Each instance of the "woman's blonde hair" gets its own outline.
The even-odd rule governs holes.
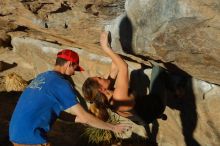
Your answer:
[[[92,107],[90,111],[97,117],[105,121],[107,121],[109,117],[107,110],[109,103],[108,105],[107,96],[106,98],[105,94],[101,93],[99,90],[101,86],[100,85],[94,78],[90,77],[88,78],[87,78],[83,84],[82,89],[83,94],[85,99],[91,103],[92,103]]]

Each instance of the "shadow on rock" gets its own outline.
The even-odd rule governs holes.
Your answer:
[[[0,72],[3,71],[10,69],[17,66],[17,63],[15,63],[11,64],[3,61],[0,61]]]
[[[194,96],[192,84],[192,80],[190,77],[182,76],[174,76],[173,74],[173,81],[175,89],[175,91],[171,93],[171,95],[167,100],[167,106],[168,106],[173,109],[179,110],[180,112],[180,118],[182,127],[182,131],[186,145],[189,146],[200,146],[200,145],[193,136],[193,134],[195,130],[197,124],[198,118],[196,107],[195,94]]]
[[[138,70],[135,70],[131,72],[130,83],[131,93],[134,94],[136,101],[135,112],[136,110],[137,115],[141,117],[144,121],[146,123],[146,127],[145,127],[150,141],[156,145],[157,145],[156,138],[159,128],[159,124],[157,121],[157,119],[162,117],[164,111],[166,106],[166,85],[165,87],[167,72],[166,74],[165,70],[158,66],[154,66],[152,70],[151,76],[150,80],[144,72],[144,67]],[[151,123],[152,124],[152,128],[150,129],[149,125],[147,124]],[[147,88],[149,88],[149,94],[147,94]]]
[[[0,92],[0,114],[0,132],[1,130],[0,139],[0,143],[4,146],[12,146],[11,142],[9,140],[8,132],[9,127],[9,123],[13,112],[18,99],[22,92],[7,92],[3,91],[5,92]]]

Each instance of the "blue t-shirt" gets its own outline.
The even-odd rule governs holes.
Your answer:
[[[48,71],[37,76],[37,78],[32,81],[22,94],[17,104],[11,119],[9,128],[9,132],[10,140],[15,143],[22,144],[42,144],[47,142],[47,138],[46,133],[50,130],[52,125],[55,121],[61,112],[70,107],[78,103],[76,96],[70,82],[65,79],[62,75],[54,71]]]

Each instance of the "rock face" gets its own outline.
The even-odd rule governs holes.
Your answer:
[[[6,1],[0,3],[3,9],[0,10],[1,23],[0,40],[0,44],[5,45],[10,45],[10,38],[26,36],[63,45],[82,48],[88,51],[96,52],[100,52],[98,44],[99,40],[99,32],[105,27],[112,32],[112,45],[115,50],[122,53],[132,54],[131,58],[136,58],[133,60],[143,60],[140,62],[148,65],[148,60],[155,60],[170,70],[181,71],[189,75],[208,82],[216,84],[220,84],[220,65],[218,57],[220,53],[219,45],[220,39],[219,25],[220,19],[219,13],[220,5],[218,0],[212,0],[208,2],[197,0],[193,1],[187,0],[156,0],[158,1],[151,0],[145,1],[139,0],[135,1],[129,0],[125,1],[109,0],[101,1],[97,0],[93,1],[88,0],[84,1],[72,0],[51,2],[51,1],[10,1]],[[110,21],[119,15],[119,17],[112,21]],[[123,7],[125,3],[125,15]]]
[[[174,82],[170,82],[175,86],[175,91],[171,92],[167,98],[165,114],[169,117],[167,121],[157,120],[150,124],[148,128],[147,135],[150,139],[156,141],[159,145],[172,146],[179,146],[203,145],[207,144],[216,145],[220,145],[219,136],[220,131],[218,125],[219,119],[218,119],[220,111],[218,104],[220,100],[219,96],[220,94],[220,87],[216,85],[208,83],[204,81],[184,76],[174,75],[176,76],[172,76]],[[28,38],[15,38],[11,40],[15,52],[24,58],[30,63],[36,73],[37,74],[53,67],[55,55],[61,46],[55,44]],[[80,64],[87,70],[82,73],[76,73],[73,78],[76,84],[76,88],[81,94],[81,87],[85,79],[89,76],[100,75],[107,74],[110,63],[110,59],[100,54],[96,54],[77,48],[69,48],[79,53],[81,59]],[[151,75],[151,69],[142,69],[138,63],[127,61],[131,72],[130,76],[132,80],[132,88],[139,93],[136,95],[141,96],[144,91],[149,89],[149,84],[146,80],[151,80],[150,73]],[[149,103],[143,106],[148,106],[152,105],[151,99],[146,99]],[[147,90],[145,94],[149,94]],[[157,108],[153,109],[157,111]]]
[[[99,32],[104,28],[112,33],[112,41],[111,45],[116,52],[122,54],[129,66],[130,74],[132,81],[132,86],[138,96],[144,96],[149,93],[149,84],[152,64],[157,64],[167,69],[171,73],[173,81],[171,83],[174,87],[167,96],[165,113],[169,116],[167,121],[157,120],[150,124],[147,132],[150,139],[164,146],[187,146],[220,145],[219,113],[220,89],[220,28],[220,0],[193,0],[108,0],[58,0],[54,1],[46,0],[40,0],[36,1],[30,0],[21,1],[13,0],[5,0],[0,2],[0,46],[3,47],[13,47],[12,51],[4,51],[0,48],[0,77],[8,73],[15,72],[27,80],[31,79],[41,72],[53,68],[54,60],[56,53],[62,48],[69,48],[79,53],[80,57],[80,64],[87,70],[82,73],[78,73],[73,77],[76,85],[76,89],[81,93],[81,85],[88,76],[103,75],[107,75],[111,61],[101,50],[99,44]],[[150,99],[146,106],[154,106]]]
[[[102,28],[104,23],[106,23],[115,16],[124,10],[119,8],[123,7],[124,1],[110,0],[101,1],[99,0],[92,1],[88,0],[84,1],[76,0],[72,0],[62,1],[64,0],[53,1],[53,2],[49,0],[45,1],[41,0],[37,1],[23,1],[19,2],[15,0],[11,1],[6,0],[0,3],[1,7],[0,14],[2,24],[1,29],[4,31],[0,34],[6,33],[4,36],[9,35],[9,34],[4,32],[10,32],[10,36],[17,35],[21,36],[24,35],[30,35],[33,37],[43,40],[51,41],[59,44],[80,46],[86,48],[83,44],[89,44],[97,47],[98,37],[99,39],[99,33]],[[1,36],[0,40],[4,41],[6,37]],[[110,9],[113,7],[115,9]]]
[[[139,0],[135,1],[127,0],[125,5],[126,7],[126,15],[121,16],[114,21],[109,30],[112,30],[113,36],[113,48],[117,48],[119,51],[136,55],[146,60],[151,59],[157,60],[164,63],[167,68],[172,69],[170,66],[174,66],[179,69],[192,76],[212,83],[219,84],[220,82],[220,61],[218,56],[220,55],[220,17],[219,13],[220,9],[220,2],[216,0],[212,0],[208,2],[197,0],[192,1],[188,0],[149,0],[145,1]]]

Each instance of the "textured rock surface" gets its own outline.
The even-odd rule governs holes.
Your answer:
[[[89,46],[94,48],[98,46],[97,43],[99,39],[99,33],[103,26],[103,24],[108,23],[108,21],[119,13],[123,11],[123,9],[119,9],[123,6],[124,1],[117,2],[116,0],[96,1],[92,1],[88,0],[82,1],[74,0],[76,1],[65,1],[61,0],[57,1],[49,1],[51,0],[43,1],[23,1],[19,2],[15,0],[11,1],[2,1],[0,4],[2,9],[0,10],[1,22],[8,24],[1,26],[3,31],[4,32],[11,32],[10,34],[11,36],[16,35],[21,36],[26,35],[43,40],[54,42],[59,44],[70,45],[78,46],[86,48]],[[92,14],[94,10],[97,15]]]
[[[19,2],[15,0],[1,2],[0,5],[5,8],[0,10],[1,30],[0,44],[6,45],[10,45],[10,37],[25,36],[69,46],[82,48],[88,51],[100,52],[98,44],[99,40],[99,33],[104,26],[112,32],[113,36],[112,46],[119,52],[123,52],[132,54],[131,59],[148,65],[147,60],[155,60],[161,63],[165,67],[175,71],[180,70],[199,79],[218,84],[220,83],[219,58],[220,53],[219,49],[220,35],[219,29],[220,19],[219,13],[220,5],[218,0],[212,0],[208,2],[196,0],[197,1],[169,0],[150,0],[146,1],[136,0],[138,1],[127,0],[125,4],[126,13],[122,15],[123,9],[124,1],[109,0],[103,1],[91,1],[87,0],[83,1],[72,0],[64,1],[23,1]],[[119,15],[121,15],[113,21],[110,21]]]
[[[220,51],[220,18],[219,14],[220,10],[220,2],[216,0],[206,1],[194,0],[196,1],[184,0],[150,0],[146,1],[138,0],[137,1],[127,0],[125,5],[126,7],[126,15],[121,16],[114,20],[113,24],[109,26],[109,30],[112,30],[114,38],[113,47],[118,49],[118,51],[134,54],[146,60],[149,59],[153,59],[163,63],[167,68],[172,69],[170,66],[175,66],[186,73],[199,79],[205,80],[216,84],[220,84],[220,65],[219,59]]]
[[[170,94],[167,99],[167,106],[165,113],[168,117],[168,121],[157,120],[150,124],[147,133],[151,140],[155,140],[160,145],[170,146],[169,145],[175,146],[180,145],[180,146],[203,145],[209,144],[214,145],[219,145],[219,125],[218,127],[220,110],[218,107],[220,91],[220,87],[200,80],[178,76],[174,77],[176,79],[174,84],[178,87],[175,93]],[[15,51],[14,53],[18,54],[26,52],[26,54],[33,54],[35,55],[22,56],[28,60],[28,64],[33,64],[35,74],[37,74],[53,67],[53,62],[54,56],[58,50],[59,46],[41,41],[28,38],[17,38],[12,40]],[[83,50],[75,48],[71,48],[76,51],[84,58],[82,62],[80,62],[87,70],[82,73],[78,73],[73,77],[78,91],[81,92],[81,86],[86,77],[97,74],[99,75],[106,74],[108,70],[110,61],[107,57],[87,52]],[[150,78],[151,69],[145,69],[144,72],[147,76],[143,78],[143,74],[137,73],[135,77],[132,82],[134,87],[141,89],[148,88],[150,87],[145,85],[146,78]],[[128,61],[130,70],[133,71],[140,69],[140,65]],[[23,46],[30,46],[29,50]],[[39,56],[47,56],[46,59]],[[28,59],[32,56],[31,61]],[[40,65],[39,62],[45,63]],[[21,73],[25,72],[17,70]]]
[[[220,13],[220,0],[193,0],[129,0],[125,1],[113,0],[58,0],[54,1],[48,0],[40,0],[36,1],[30,0],[21,1],[13,0],[0,1],[0,77],[12,72],[15,72],[22,76],[27,81],[33,78],[39,73],[52,68],[54,63],[54,58],[57,51],[62,48],[71,48],[80,54],[80,64],[87,70],[82,73],[78,73],[73,77],[76,84],[77,89],[81,94],[81,87],[83,82],[88,76],[101,75],[107,75],[109,68],[110,60],[101,50],[99,44],[99,32],[104,28],[111,31],[112,35],[112,42],[111,44],[116,51],[124,56],[129,66],[132,80],[132,87],[136,90],[138,96],[149,93],[149,85],[151,70],[151,63],[160,65],[172,72],[174,91],[170,91],[165,112],[168,117],[168,121],[157,120],[150,124],[147,131],[148,135],[152,141],[156,141],[160,146],[191,146],[220,145],[219,107],[220,93],[220,30]],[[74,129],[69,126],[70,130],[62,127],[62,122],[55,125],[55,130],[52,134],[53,143],[59,145],[79,145],[79,143],[72,142],[72,138]],[[0,143],[7,141],[7,127],[13,107],[10,107],[9,114],[4,113],[0,126],[1,131],[5,133],[0,136]],[[1,96],[7,95],[10,99],[12,93],[8,94],[0,91]],[[4,106],[0,106],[0,111],[5,111]],[[149,99],[147,106],[152,104]],[[9,103],[16,103],[8,99]],[[64,138],[60,141],[57,137]],[[1,103],[5,103],[2,97]],[[14,49],[9,49],[12,45]]]

